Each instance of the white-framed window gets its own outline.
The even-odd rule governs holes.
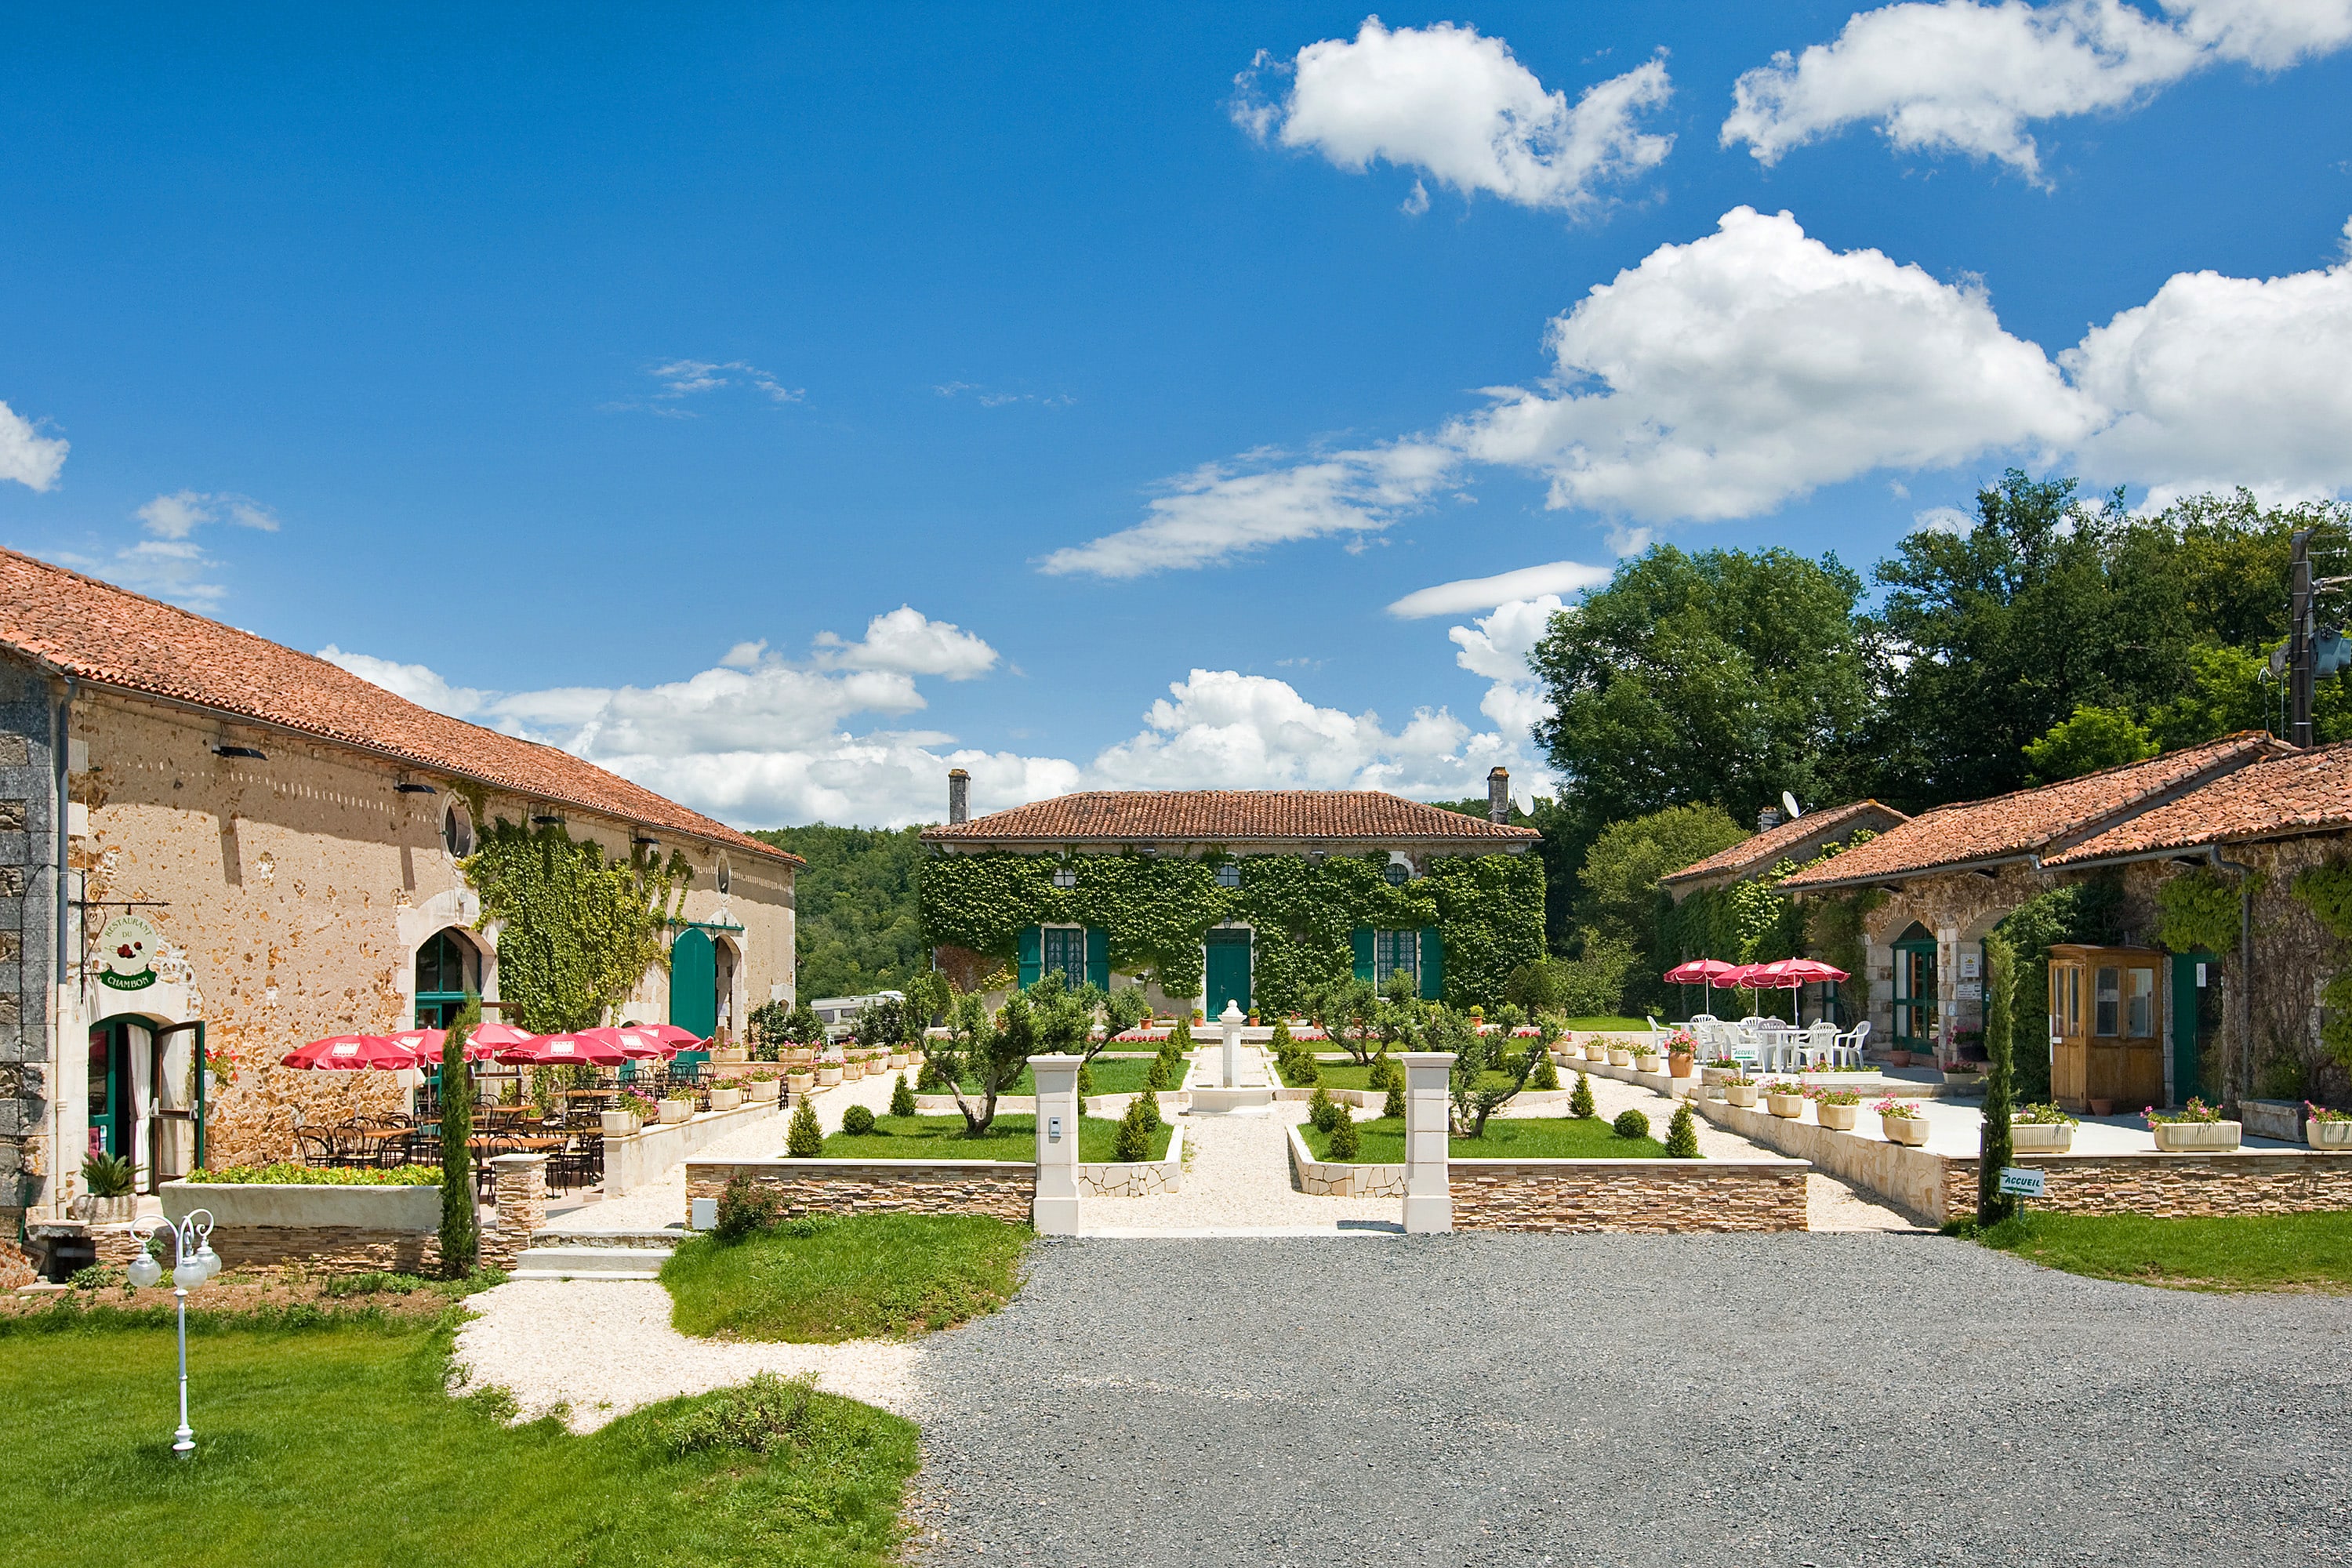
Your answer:
[[[1043,928],[1041,978],[1049,974],[1060,973],[1068,986],[1074,988],[1087,982],[1087,933],[1083,927],[1047,926]]]
[[[1419,966],[1419,933],[1417,930],[1402,931],[1376,931],[1374,934],[1374,977],[1376,984],[1385,984],[1393,973],[1405,973],[1417,982]]]

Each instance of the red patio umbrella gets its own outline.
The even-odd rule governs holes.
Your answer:
[[[1755,966],[1757,984],[1773,988],[1788,988],[1798,991],[1807,984],[1841,982],[1848,978],[1847,973],[1826,963],[1806,958],[1796,957]]]
[[[414,1053],[423,1060],[438,1062],[446,1032],[437,1028],[415,1028],[396,1032],[386,1037],[393,1043]]]
[[[1663,977],[1668,983],[1682,984],[1699,982],[1708,991],[1708,1010],[1711,1011],[1711,991],[1723,976],[1738,967],[1724,961],[1710,959],[1700,959],[1685,963],[1667,972]]]
[[[502,1064],[616,1066],[628,1059],[617,1046],[582,1035],[561,1034],[537,1037],[496,1049],[493,1059]]]
[[[671,1024],[625,1026],[635,1032],[650,1037],[664,1046],[674,1049],[693,1047],[702,1044],[702,1037],[681,1026]]]
[[[373,1069],[397,1070],[418,1066],[415,1055],[383,1037],[361,1035],[341,1035],[313,1041],[287,1053],[281,1059],[281,1066],[296,1068],[347,1070]]]
[[[618,1049],[626,1057],[637,1059],[658,1059],[672,1054],[646,1030],[632,1027],[602,1026],[579,1032],[582,1038],[594,1040]]]

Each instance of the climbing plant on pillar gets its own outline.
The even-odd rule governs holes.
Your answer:
[[[608,1008],[629,996],[650,968],[668,966],[662,934],[679,911],[692,868],[681,851],[673,850],[666,863],[656,863],[639,851],[627,861],[607,862],[599,844],[572,838],[561,822],[534,828],[500,819],[478,834],[477,852],[460,862],[460,868],[481,899],[479,931],[498,922],[499,979],[509,1021],[541,1034],[595,1026]]]

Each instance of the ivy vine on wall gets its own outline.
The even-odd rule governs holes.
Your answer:
[[[919,874],[925,940],[1011,961],[1023,928],[1041,924],[1083,924],[1108,931],[1109,966],[1123,973],[1145,973],[1171,998],[1194,995],[1202,983],[1202,935],[1213,926],[1236,921],[1253,929],[1252,995],[1267,1009],[1298,1010],[1313,990],[1352,973],[1354,930],[1439,929],[1448,1001],[1498,1003],[1510,969],[1542,955],[1543,870],[1534,856],[1433,858],[1425,877],[1396,886],[1385,880],[1385,855],[1333,856],[1314,863],[1299,856],[1048,856],[984,853],[926,857]],[[1221,888],[1216,874],[1226,864],[1239,867],[1240,887]],[[1065,867],[1075,874],[1075,886],[1057,889],[1053,875]]]
[[[560,822],[535,828],[500,819],[478,832],[477,851],[458,864],[482,901],[478,931],[497,921],[499,991],[509,1005],[505,1020],[539,1033],[591,1028],[634,991],[648,969],[669,964],[661,935],[678,912],[693,872],[683,852],[675,850],[659,865],[639,853],[627,861],[607,862],[599,844],[572,838]]]
[[[2200,952],[2228,955],[2237,950],[2241,933],[2241,891],[2235,882],[2212,870],[2192,870],[2170,878],[2158,889],[2156,898],[2161,913],[2156,934],[2160,944],[2174,953]]]
[[[2341,942],[2352,943],[2352,862],[2336,861],[2310,867],[2298,873],[2290,884],[2291,891],[2309,908],[2322,927]],[[2337,1065],[2352,1068],[2352,969],[2342,969],[2327,981],[2322,992],[2323,1014],[2321,1042]]]

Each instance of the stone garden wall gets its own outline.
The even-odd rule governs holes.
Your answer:
[[[437,1185],[412,1187],[172,1183],[161,1188],[165,1215],[174,1221],[201,1207],[215,1217],[209,1241],[227,1268],[252,1269],[294,1266],[317,1273],[347,1274],[383,1271],[436,1276],[440,1269],[439,1226],[441,1190]],[[545,1219],[544,1155],[509,1155],[497,1159],[496,1218],[480,1231],[478,1262],[485,1268],[509,1268]],[[126,1225],[90,1226],[100,1263],[120,1266],[134,1258],[140,1242]],[[158,1255],[170,1266],[169,1241]]]
[[[1297,1123],[1287,1128],[1291,1163],[1299,1191],[1309,1195],[1346,1197],[1404,1197],[1406,1187],[1406,1167],[1403,1163],[1318,1163],[1305,1143]]]
[[[2027,1206],[2051,1212],[2177,1216],[2244,1215],[2352,1209],[2352,1153],[2283,1151],[2240,1151],[2208,1154],[2132,1152],[2107,1154],[2024,1154],[2014,1157],[2014,1165],[2045,1172],[2045,1194]],[[1979,1162],[1937,1156],[1945,1168],[1945,1218],[1969,1218],[1976,1213]]]
[[[1450,1161],[1454,1227],[1458,1231],[1752,1232],[1803,1230],[1808,1227],[1807,1162],[1765,1158],[1753,1160],[1583,1159]]]
[[[688,1209],[695,1198],[717,1198],[730,1179],[740,1173],[780,1195],[787,1215],[872,1213],[987,1214],[1020,1224],[1031,1223],[1036,1168],[1029,1162],[963,1160],[866,1161],[772,1158],[686,1162]]]
[[[1181,1123],[1174,1125],[1166,1156],[1157,1161],[1121,1163],[1079,1163],[1075,1166],[1077,1189],[1081,1196],[1137,1197],[1181,1192],[1183,1171],[1183,1130]]]

